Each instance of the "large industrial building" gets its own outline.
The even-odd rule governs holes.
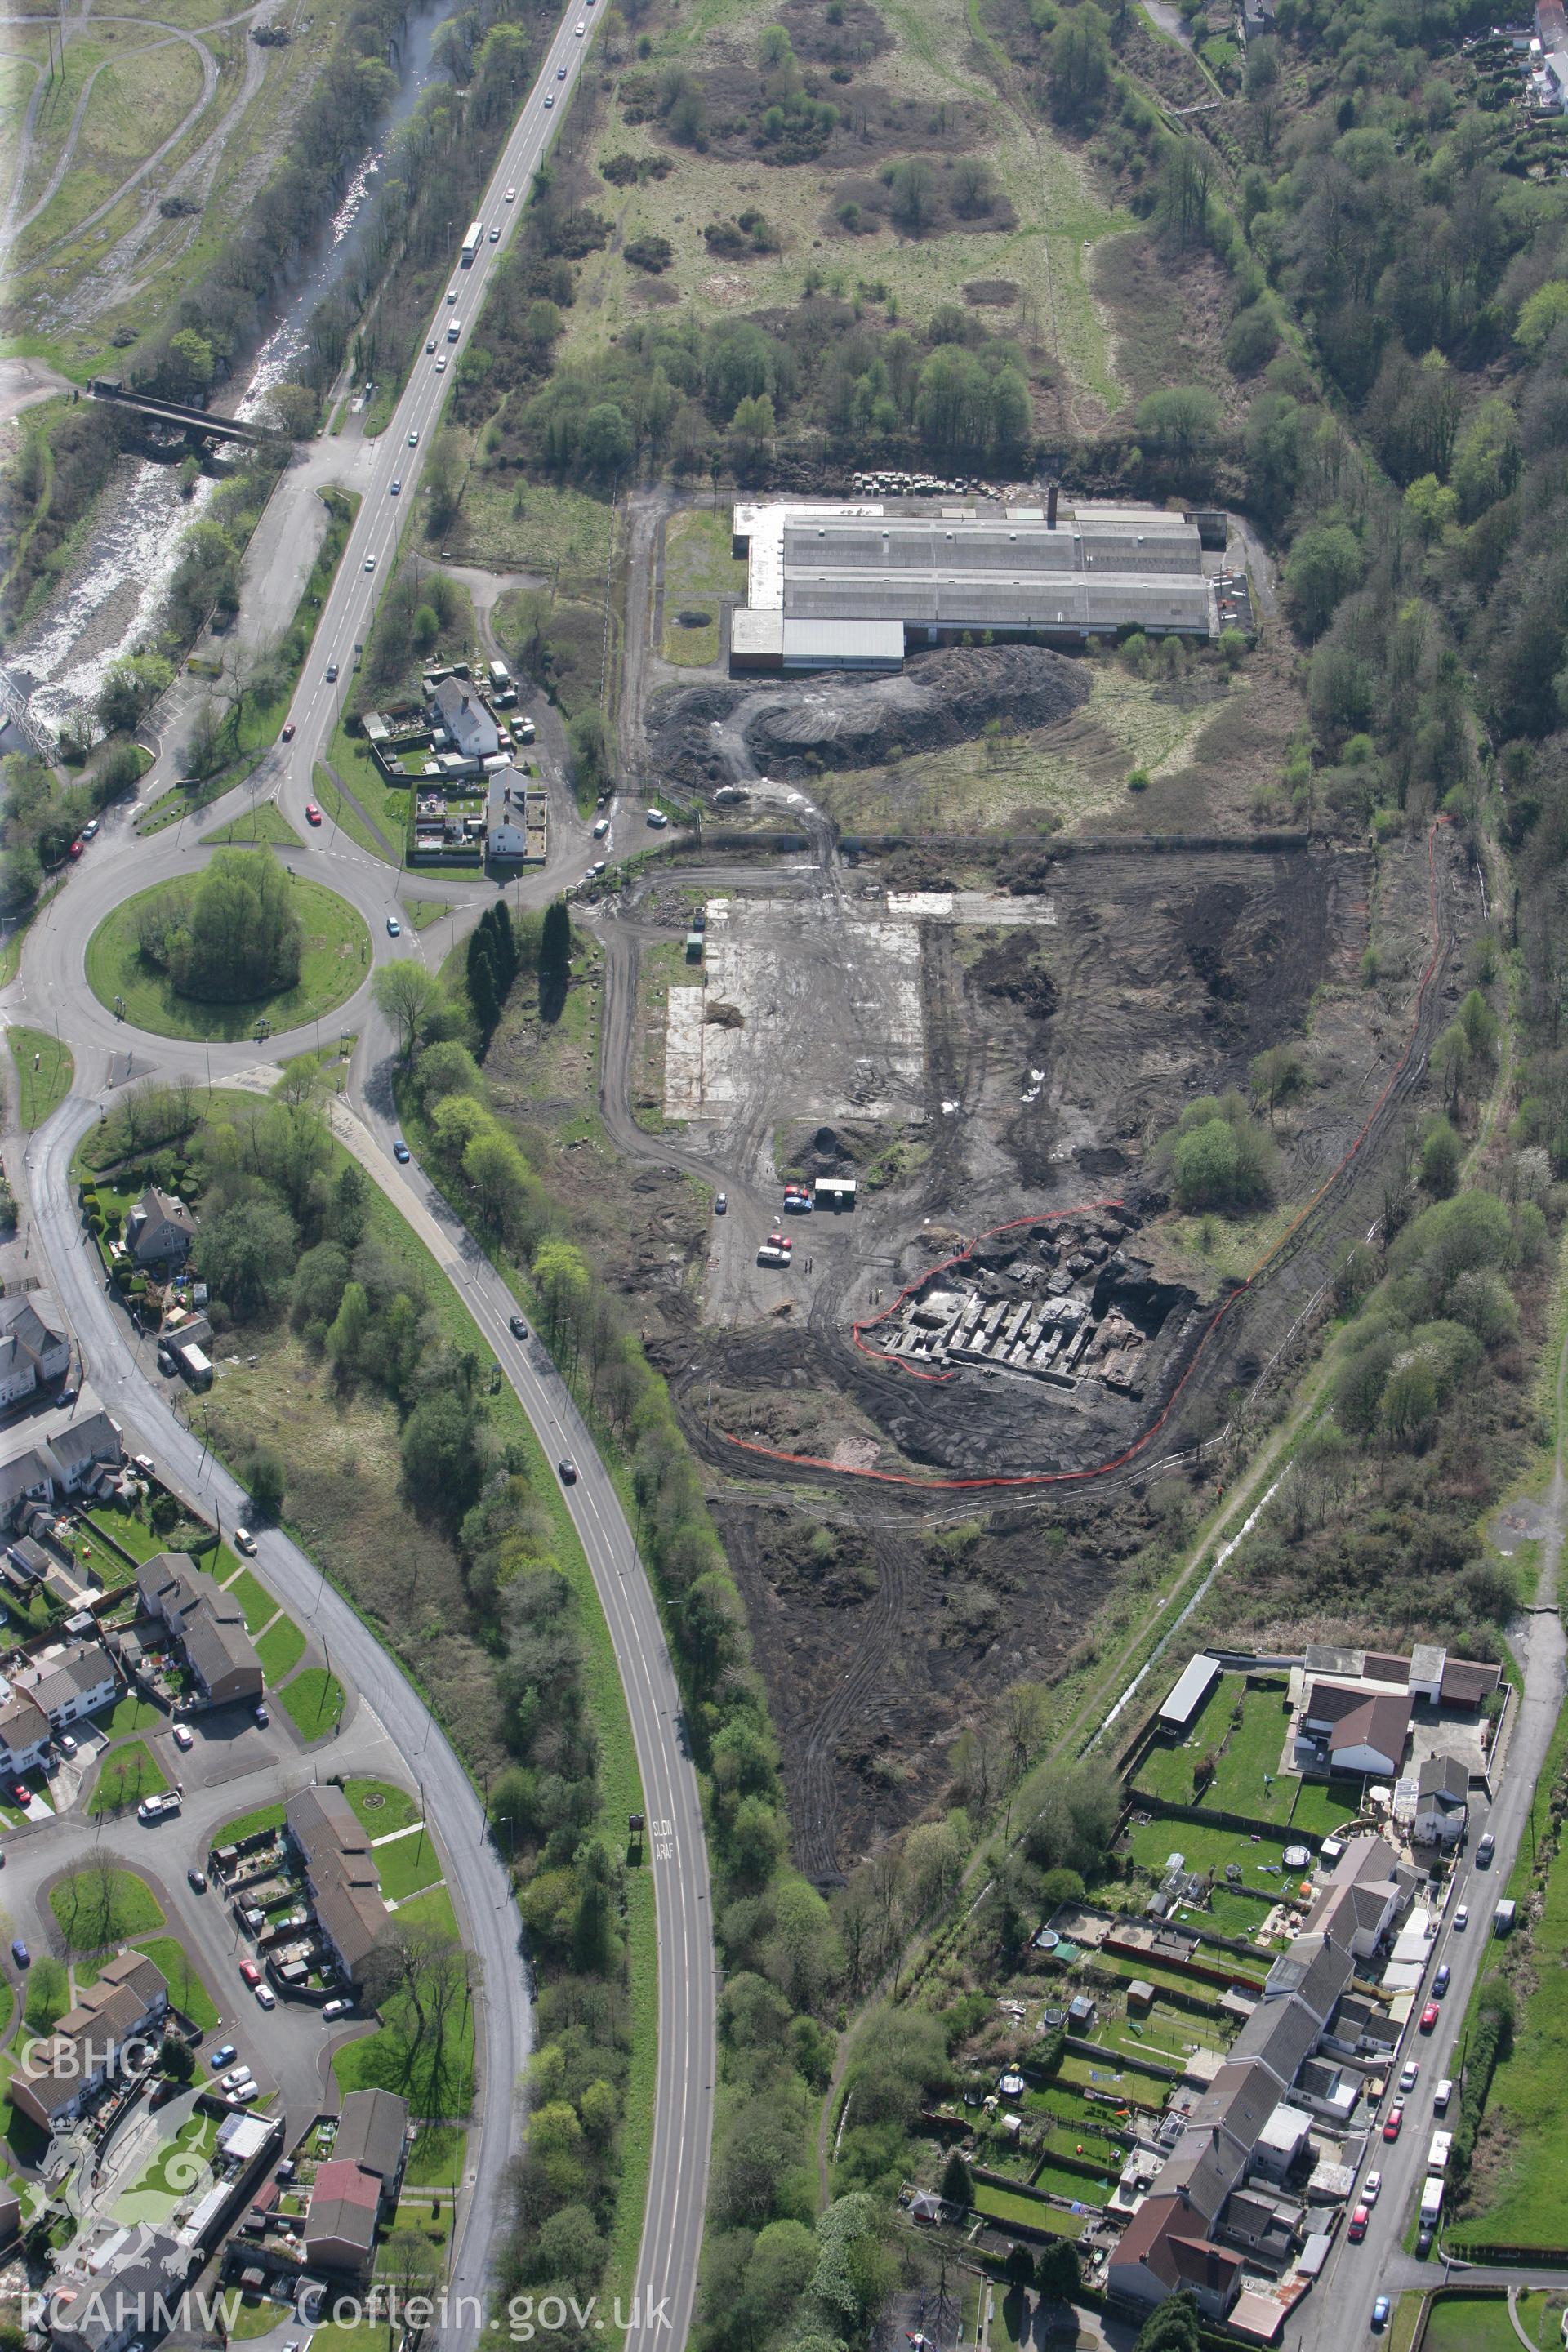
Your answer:
[[[1081,503],[1058,509],[1054,490],[1047,507],[946,508],[930,514],[889,513],[879,504],[753,503],[734,507],[732,551],[748,562],[748,601],[731,614],[731,667],[739,671],[837,667],[898,669],[909,650],[984,635],[1071,645],[1134,629],[1206,640],[1230,621],[1222,577],[1205,569],[1198,519],[1161,509]]]

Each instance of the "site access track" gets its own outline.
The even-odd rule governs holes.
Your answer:
[[[1450,945],[1450,928],[1437,881],[1436,844],[1447,819],[1439,815],[1429,826],[1426,842],[1430,950],[1416,987],[1410,1031],[1399,1059],[1347,1150],[1273,1245],[1213,1313],[1164,1405],[1131,1444],[1102,1463],[1068,1470],[1046,1470],[944,1477],[847,1465],[826,1458],[797,1454],[715,1428],[714,1441],[791,1472],[939,1494],[1047,1489],[1104,1481],[1147,1470],[1142,1458],[1173,1417],[1213,1342],[1232,1317],[1308,1244],[1321,1234],[1368,1147],[1383,1138],[1424,1072],[1439,1014],[1433,984]],[[870,1355],[860,1335],[892,1314],[934,1274],[965,1264],[979,1245],[994,1235],[1047,1220],[1027,1218],[1010,1221],[974,1236],[966,1248],[918,1275],[878,1316],[852,1326],[853,1347]],[[957,1374],[931,1375],[882,1355],[879,1360],[896,1373],[940,1385]],[[1112,1204],[1100,1200],[1051,1213],[1068,1216]]]

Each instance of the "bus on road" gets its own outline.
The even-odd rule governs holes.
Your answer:
[[[481,221],[476,220],[470,226],[463,242],[460,257],[460,267],[467,268],[471,266],[483,241],[484,233]]]

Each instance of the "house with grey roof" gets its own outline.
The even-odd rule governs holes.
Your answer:
[[[497,755],[500,748],[499,728],[475,685],[450,676],[440,683],[432,697],[432,716],[463,759],[481,761]]]
[[[138,1567],[136,1582],[142,1614],[163,1625],[174,1638],[208,1706],[259,1701],[265,1685],[261,1663],[247,1631],[241,1604],[184,1554],[161,1553]]]
[[[194,1243],[197,1223],[195,1213],[183,1200],[153,1185],[126,1216],[124,1234],[126,1248],[139,1269],[183,1265]]]
[[[8,1528],[16,1525],[24,1510],[33,1505],[50,1503],[55,1496],[55,1474],[53,1465],[37,1447],[28,1447],[0,1465],[0,1524]]]
[[[53,1466],[59,1491],[68,1496],[88,1486],[102,1468],[118,1469],[124,1459],[120,1428],[106,1412],[100,1410],[68,1423],[46,1439],[44,1449]]]
[[[1468,1771],[1463,1763],[1450,1755],[1432,1755],[1422,1764],[1416,1776],[1417,1789],[1413,1833],[1415,1843],[1456,1845],[1463,1836],[1468,1817]]]

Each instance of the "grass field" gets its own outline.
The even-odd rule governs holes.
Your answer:
[[[909,754],[891,766],[825,773],[814,781],[814,794],[847,830],[882,831],[918,822],[942,831],[997,827],[1037,814],[1069,830],[1127,806],[1127,775],[1140,767],[1153,779],[1180,764],[1214,708],[1163,699],[1153,682],[1133,677],[1114,661],[1091,663],[1088,705],[1054,727],[992,739],[983,735],[936,750]]]
[[[1568,2079],[1563,2061],[1568,2043],[1568,1858],[1560,1848],[1548,1878],[1543,1910],[1531,1936],[1533,1986],[1522,2006],[1512,2051],[1494,2074],[1487,2108],[1488,2123],[1506,2134],[1510,2156],[1491,2204],[1465,2221],[1460,2235],[1508,2244],[1557,2246],[1568,2243]]]
[[[403,1906],[422,1890],[435,1886],[443,1877],[443,1864],[432,1834],[426,1830],[419,1830],[376,1848],[374,1858],[381,1878],[383,1893],[387,1900]]]
[[[293,848],[302,846],[299,835],[273,801],[264,799],[254,803],[250,809],[200,837],[204,845],[247,845],[263,844]]]
[[[171,2000],[205,2032],[216,2028],[220,2014],[205,1983],[182,1944],[171,1937],[143,1937],[139,1947],[163,1972],[170,1987]]]
[[[344,1783],[344,1791],[360,1822],[374,1840],[405,1828],[421,1818],[417,1798],[389,1782],[358,1779]]]
[[[18,1078],[18,1122],[25,1131],[35,1129],[47,1118],[69,1091],[74,1079],[74,1062],[70,1051],[53,1034],[16,1025],[8,1029],[8,1039]]]
[[[165,1924],[163,1911],[147,1883],[133,1871],[93,1864],[71,1874],[50,1890],[49,1905],[68,1954],[85,1954],[153,1932]]]
[[[729,510],[692,508],[670,516],[664,528],[664,584],[661,650],[664,659],[680,666],[700,666],[716,660],[720,646],[720,598],[723,595],[744,599],[747,581],[747,564],[731,555],[731,531]],[[679,616],[683,611],[707,614],[700,626],[682,626]]]
[[[1145,1869],[1161,1873],[1172,1853],[1180,1853],[1191,1871],[1215,1870],[1222,1881],[1227,1863],[1241,1867],[1244,1885],[1277,1894],[1281,1886],[1283,1839],[1278,1846],[1265,1838],[1254,1845],[1245,1834],[1202,1822],[1189,1821],[1156,1820],[1131,1827],[1125,1843],[1136,1862]]]
[[[278,1619],[258,1643],[258,1653],[268,1687],[274,1687],[291,1673],[304,1654],[307,1640],[303,1631],[291,1620],[285,1616]]]
[[[472,2104],[474,2084],[474,2021],[472,2004],[459,1999],[437,2042],[431,2033],[420,2041],[408,2035],[405,2003],[399,1998],[388,2003],[377,2032],[344,2046],[335,2056],[332,2068],[342,2092],[372,2087],[389,2089],[406,2098],[415,2119],[447,2120],[467,2115]]]
[[[341,0],[327,0],[288,46],[261,52],[247,48],[244,29],[216,0],[126,0],[106,35],[89,19],[71,20],[66,33],[65,74],[47,94],[18,220],[37,206],[61,162],[68,163],[56,192],[16,242],[12,260],[13,339],[81,381],[107,358],[122,363],[110,339],[121,325],[132,336],[158,331],[171,299],[204,278],[279,156],[280,127],[294,120],[326,61],[344,12]],[[184,164],[205,173],[200,215],[163,219],[156,202]],[[134,267],[121,271],[103,267],[116,241],[143,223]],[[68,319],[44,297],[66,281],[83,290]],[[218,69],[212,99],[201,103],[205,58]],[[8,48],[32,48],[19,26],[7,36]],[[79,103],[84,112],[68,159],[66,143]],[[18,114],[32,80],[15,81]],[[179,31],[199,35],[201,46],[175,36]],[[253,88],[247,63],[262,79]]]
[[[162,1711],[148,1701],[132,1693],[121,1699],[106,1720],[100,1719],[101,1727],[109,1738],[114,1738],[154,1726],[164,1720]]]
[[[278,1614],[279,1603],[248,1567],[225,1583],[225,1590],[242,1609],[247,1631],[254,1638],[260,1629]]]
[[[1069,2214],[1024,2194],[1004,2190],[988,2184],[977,2184],[974,2194],[974,2210],[988,2219],[1005,2225],[1010,2223],[1074,2239],[1081,2236],[1088,2225],[1088,2216]]]
[[[363,739],[350,734],[341,720],[328,747],[327,761],[383,838],[378,842],[317,766],[316,776],[327,788],[331,797],[321,801],[324,813],[384,861],[400,865],[406,831],[409,789],[387,784]]]
[[[87,947],[87,979],[99,1001],[112,1012],[120,997],[129,1024],[163,1035],[187,1039],[234,1040],[248,1037],[264,1016],[275,1033],[287,1031],[325,1015],[354,993],[367,976],[372,953],[367,928],[356,909],[323,886],[296,877],[291,885],[306,937],[299,982],[295,987],[240,1003],[205,1003],[178,994],[166,974],[143,961],[135,938],[136,911],[153,892],[142,892],[122,902],[96,929]],[[193,875],[156,887],[164,892],[193,894],[198,878]]]
[[[1510,2321],[1506,2296],[1500,2294],[1492,2297],[1458,2296],[1438,2299],[1433,2305],[1425,2339],[1426,2352],[1518,2352],[1519,2340]]]
[[[986,323],[1015,336],[1045,374],[1055,368],[1100,409],[1114,409],[1121,399],[1103,322],[1087,278],[1090,250],[1098,240],[1131,224],[1096,196],[1087,165],[1036,116],[998,95],[983,72],[989,36],[977,44],[971,14],[928,0],[903,0],[879,12],[896,45],[866,67],[866,84],[911,110],[909,134],[896,131],[876,152],[877,166],[921,143],[919,131],[933,109],[963,101],[975,108],[975,139],[1017,221],[1012,229],[958,223],[947,233],[909,241],[868,215],[858,236],[840,235],[830,215],[842,166],[759,170],[729,155],[668,149],[644,126],[626,123],[613,107],[600,143],[601,153],[664,154],[675,164],[668,177],[595,192],[595,203],[616,224],[609,248],[587,256],[564,341],[571,356],[611,337],[645,311],[643,276],[624,259],[624,247],[646,233],[666,236],[675,251],[659,282],[698,318],[780,307],[800,299],[807,267],[815,268],[826,292],[852,299],[862,281],[888,289],[900,321],[917,331],[942,303],[963,303],[966,283],[1004,278],[1016,289],[1012,306],[989,311]],[[655,44],[649,64],[755,70],[761,31],[773,20],[768,0],[697,0]],[[704,237],[705,225],[736,214],[740,181],[777,234],[780,250],[718,265]]]
[[[282,1828],[286,1811],[281,1801],[258,1807],[225,1823],[215,1832],[212,1843],[216,1846],[239,1843],[264,1831]]]
[[[144,1741],[135,1739],[110,1752],[100,1768],[87,1801],[89,1812],[118,1813],[132,1809],[142,1798],[165,1791],[170,1784]]]
[[[310,1667],[300,1673],[273,1696],[285,1709],[307,1742],[329,1735],[342,1715],[347,1698],[342,1684],[324,1667]]]
[[[448,2186],[460,2178],[467,2143],[467,2133],[454,2125],[426,2124],[419,2129],[404,2175],[405,2188]]]

